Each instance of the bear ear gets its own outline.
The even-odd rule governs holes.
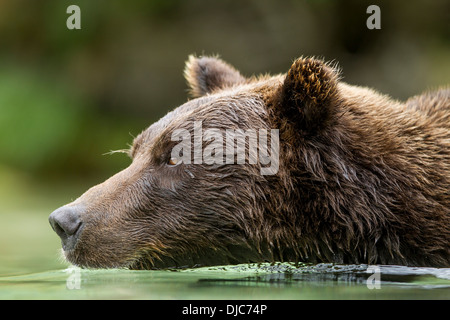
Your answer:
[[[220,89],[233,86],[233,85],[245,82],[245,78],[234,68],[220,59],[213,57],[196,57],[191,55],[186,63],[184,74],[190,88],[191,95],[196,98]]]
[[[335,111],[335,107],[338,102],[337,88],[337,84],[339,80],[339,74],[336,68],[320,60],[312,58],[299,58],[293,63],[286,76],[283,83],[278,90],[272,100],[272,106],[277,117],[279,117],[293,124],[295,128],[306,134],[313,134],[328,124],[332,116]]]

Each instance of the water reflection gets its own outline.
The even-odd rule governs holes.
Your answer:
[[[127,299],[446,299],[450,298],[450,269],[418,268],[399,266],[337,265],[329,264],[307,265],[297,265],[286,263],[277,264],[259,264],[197,268],[193,269],[137,271],[119,269],[111,270],[90,270],[71,267],[65,270],[60,270],[16,276],[0,277],[0,299]]]
[[[258,274],[249,276],[237,278],[211,278],[199,279],[199,283],[203,285],[209,285],[254,286],[289,286],[308,285],[325,286],[366,285],[368,289],[380,289],[382,285],[413,286],[432,288],[450,288],[450,268],[423,268],[400,266],[383,265],[371,266],[363,264],[359,265],[340,265],[328,264],[306,265],[298,267],[291,264],[285,264],[267,265],[244,265],[223,267],[222,270],[243,272],[253,270]]]

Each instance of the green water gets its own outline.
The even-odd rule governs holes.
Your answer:
[[[65,269],[13,276],[0,277],[0,299],[231,299],[402,299],[449,299],[450,277],[447,269],[446,279],[439,277],[444,275],[442,271],[426,273],[418,269],[412,270],[399,267],[395,270],[381,272],[381,281],[378,288],[369,289],[367,285],[368,274],[361,271],[367,266],[340,266],[322,265],[290,269],[283,264],[269,270],[266,266],[247,265],[192,269],[179,271],[84,270],[73,267]],[[324,268],[329,270],[316,270]]]
[[[341,266],[328,264],[295,266],[287,263],[271,265],[269,264],[210,267],[173,271],[85,270],[72,267],[60,258],[60,241],[51,229],[47,219],[50,212],[59,206],[71,200],[67,195],[78,195],[85,186],[81,186],[79,190],[67,190],[63,188],[46,189],[32,184],[17,184],[18,179],[4,175],[0,189],[0,299],[450,299],[450,269],[412,268],[397,266],[379,266],[378,273],[378,288],[369,289],[373,283],[369,278],[375,275],[366,265],[349,265]]]

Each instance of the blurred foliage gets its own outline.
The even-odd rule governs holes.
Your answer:
[[[0,79],[0,134],[4,138],[0,140],[1,160],[29,169],[39,168],[50,160],[55,160],[59,154],[64,154],[70,151],[71,145],[73,145],[77,130],[82,120],[83,110],[77,107],[77,102],[69,98],[64,92],[65,87],[59,88],[53,83],[15,68],[11,70],[8,66],[4,66]]]
[[[350,83],[373,87],[398,99],[403,99],[427,89],[450,83],[450,4],[449,0],[415,1],[310,0],[306,1],[233,0],[213,1],[149,0],[145,1],[89,0],[0,0],[0,165],[25,172],[38,179],[51,176],[61,179],[69,175],[105,177],[127,165],[130,161],[123,155],[102,156],[109,151],[125,148],[140,131],[186,100],[186,86],[181,73],[188,54],[218,54],[242,71],[245,75],[286,72],[294,58],[303,55],[314,55],[337,61],[343,70],[344,80]],[[367,30],[366,25],[366,7],[377,3],[381,9],[381,30]],[[67,7],[76,3],[81,9],[81,30],[66,29]]]

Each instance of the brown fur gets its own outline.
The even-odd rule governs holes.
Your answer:
[[[131,152],[133,162],[128,168],[88,191],[68,206],[80,210],[83,228],[76,247],[64,253],[73,264],[89,267],[126,267],[140,269],[269,261],[291,261],[390,264],[421,266],[450,267],[450,89],[445,89],[411,98],[405,103],[393,100],[370,89],[348,85],[340,81],[335,68],[317,59],[301,58],[295,61],[286,75],[245,79],[233,68],[219,59],[190,57],[185,71],[194,99],[179,107],[141,133],[135,140]],[[280,168],[276,175],[262,176],[259,171],[260,165],[215,165],[197,164],[169,166],[170,152],[175,142],[169,140],[174,129],[183,128],[193,132],[192,122],[203,120],[203,128],[276,128],[280,130]]]

